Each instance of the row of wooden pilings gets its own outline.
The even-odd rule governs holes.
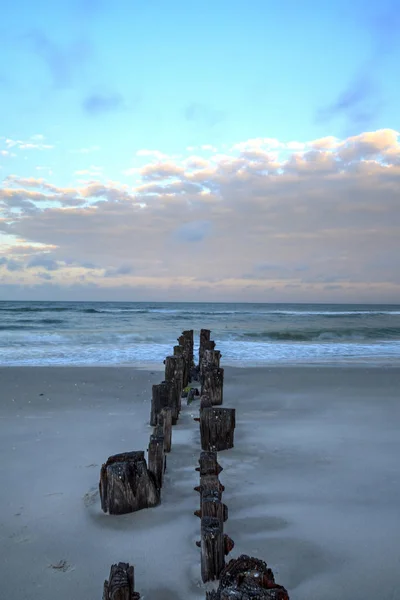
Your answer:
[[[188,405],[199,396],[199,416],[194,419],[200,423],[201,452],[197,469],[200,477],[199,486],[194,488],[200,495],[200,508],[193,513],[201,519],[201,540],[195,543],[201,548],[201,575],[204,583],[219,580],[218,588],[206,593],[206,600],[288,600],[289,596],[284,588],[275,583],[273,574],[264,561],[244,555],[225,564],[225,558],[234,547],[233,541],[223,530],[228,517],[228,508],[222,501],[222,494],[225,488],[219,481],[219,474],[223,470],[217,459],[217,453],[233,447],[236,421],[235,409],[222,407],[223,397],[224,369],[220,366],[221,353],[215,349],[215,342],[210,339],[210,331],[202,328],[200,335],[198,366],[194,365],[194,339],[192,330],[183,332],[173,350],[173,354],[165,359],[165,376],[162,382],[152,387],[150,424],[153,428],[149,442],[147,464],[144,451],[129,452],[111,456],[101,468],[99,488],[102,510],[111,514],[123,514],[158,505],[161,501],[161,495],[166,467],[166,455],[171,451],[172,427],[177,423],[181,409],[182,397],[186,397]],[[129,563],[119,563],[112,565],[108,581],[104,581],[103,600],[140,600],[140,594],[135,592],[134,569]]]

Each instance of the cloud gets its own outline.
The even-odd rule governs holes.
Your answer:
[[[388,55],[392,53],[400,35],[400,13],[398,9],[398,1],[382,2],[378,10],[373,17],[366,22],[367,30],[370,36],[372,44],[372,51],[360,65],[358,70],[348,84],[339,94],[336,100],[330,105],[319,110],[316,116],[317,121],[325,122],[342,115],[350,125],[358,127],[362,127],[370,125],[379,113],[384,103],[379,79],[383,65]],[[365,22],[364,11],[358,15],[358,22]]]
[[[147,165],[138,171],[144,181],[155,181],[162,180],[175,177],[180,176],[184,174],[184,168],[171,162],[161,162],[159,163]]]
[[[112,297],[111,289],[122,298],[163,298],[263,300],[267,288],[270,301],[313,301],[347,300],[396,302],[400,296],[400,273],[398,267],[400,244],[400,148],[398,132],[390,129],[363,132],[345,139],[323,138],[296,144],[291,151],[285,143],[277,141],[273,155],[264,142],[243,141],[225,154],[216,154],[206,160],[188,156],[154,161],[158,150],[142,156],[145,162],[134,185],[110,181],[93,181],[79,187],[63,188],[41,178],[9,176],[0,189],[0,228],[9,238],[12,250],[3,253],[8,258],[20,261],[28,267],[15,273],[2,265],[3,284],[16,285],[17,276],[27,286],[38,285],[37,272],[51,272],[53,289],[63,289],[72,296],[80,290],[95,290],[98,298]],[[71,288],[79,281],[85,283],[85,288]],[[330,284],[342,287],[328,290]]]
[[[124,264],[120,266],[120,267],[107,269],[104,273],[104,277],[114,278],[123,275],[128,275],[133,274],[135,270],[133,266],[128,264]]]
[[[124,100],[121,94],[115,93],[94,93],[87,96],[84,100],[82,104],[84,111],[89,114],[95,116],[100,114],[118,111],[124,109]]]
[[[51,39],[44,31],[38,30],[32,30],[25,34],[25,38],[29,43],[34,52],[42,59],[48,70],[52,80],[53,84],[56,88],[66,88],[71,87],[76,72],[80,70],[91,54],[91,48],[86,38],[76,40],[69,45],[64,47],[59,43]]]
[[[187,120],[203,126],[213,127],[225,120],[226,114],[224,111],[213,108],[204,104],[194,102],[186,106],[184,110],[184,115]]]
[[[43,143],[42,141],[45,137],[35,135],[30,138],[26,141],[20,140],[15,140],[8,138],[5,139],[5,143],[8,148],[20,149],[25,150],[49,150],[54,148],[54,146],[50,144]]]
[[[211,228],[211,223],[207,221],[193,221],[184,224],[178,228],[175,234],[180,240],[190,242],[198,242],[202,241],[210,234]]]
[[[21,262],[15,260],[15,259],[4,257],[0,257],[0,266],[4,266],[8,271],[13,272],[22,270],[23,266]]]
[[[31,268],[41,267],[49,271],[55,271],[59,269],[59,264],[54,260],[46,255],[37,254],[39,255],[33,256],[28,262],[26,267]]]

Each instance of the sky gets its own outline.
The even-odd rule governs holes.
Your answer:
[[[309,302],[400,302],[400,86],[397,74],[400,62],[400,1],[271,0],[150,0],[146,2],[91,0],[16,0],[9,4],[0,25],[0,300],[75,300]]]

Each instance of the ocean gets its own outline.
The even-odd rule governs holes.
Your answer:
[[[391,366],[400,364],[400,305],[272,304],[226,303],[40,302],[0,302],[0,364],[4,366],[42,366],[61,365],[104,366],[108,365],[161,366],[165,356],[170,354],[182,329],[194,329],[196,342],[201,328],[209,328],[222,354],[222,364],[238,366],[278,365],[329,365],[362,364]]]

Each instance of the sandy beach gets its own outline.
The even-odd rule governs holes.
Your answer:
[[[130,368],[18,368],[0,368],[0,507],[1,597],[19,600],[70,600],[99,599],[112,562],[127,561],[135,566],[136,588],[145,600],[204,600],[206,591],[200,580],[200,553],[194,542],[199,538],[200,520],[192,514],[198,507],[198,494],[192,490],[198,481],[197,462],[200,450],[196,403],[183,407],[179,423],[173,428],[172,451],[167,460],[167,474],[160,507],[118,517],[102,514],[97,490],[101,464],[113,453],[146,449],[151,428],[148,424],[152,384],[161,382],[162,370],[147,371]],[[400,526],[399,503],[400,408],[399,397],[400,370],[396,368],[225,368],[224,405],[238,409],[234,449],[218,454],[224,469],[219,478],[225,486],[224,501],[230,510],[226,530],[236,543],[231,558],[246,553],[264,559],[273,570],[278,582],[288,588],[292,600],[395,600],[400,598]]]

